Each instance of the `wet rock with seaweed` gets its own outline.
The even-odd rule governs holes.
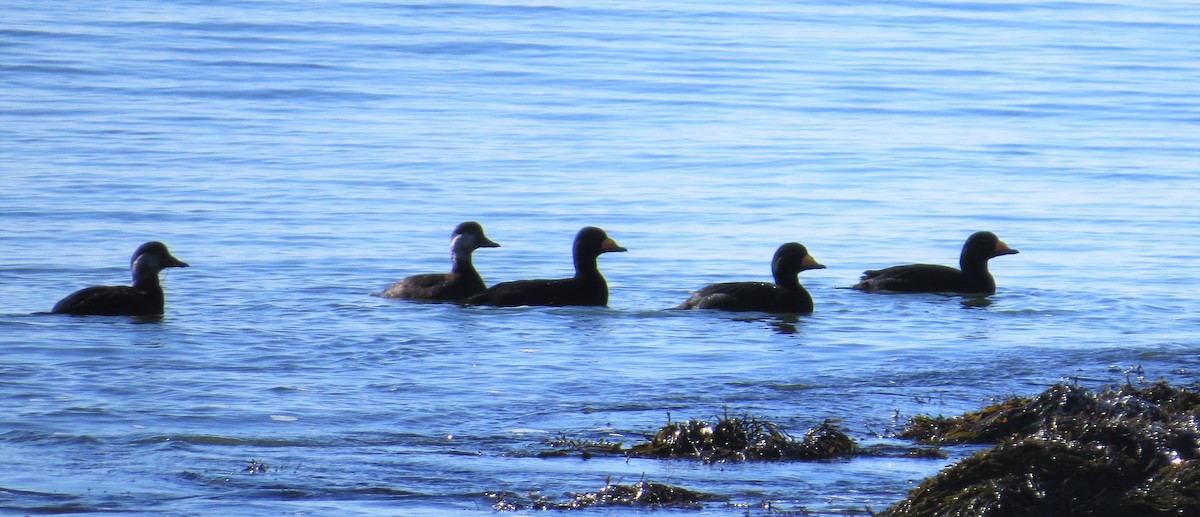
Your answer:
[[[569,494],[565,501],[556,501],[535,493],[530,493],[527,499],[508,493],[488,494],[494,500],[493,509],[497,511],[546,510],[576,510],[594,507],[627,507],[699,509],[704,502],[723,501],[724,499],[715,495],[698,492],[675,486],[642,480],[632,484],[612,483],[610,479],[603,487],[595,492]]]
[[[660,459],[687,459],[707,462],[782,461],[792,460],[823,461],[864,453],[855,440],[839,429],[836,421],[828,420],[806,432],[802,439],[797,440],[781,427],[769,421],[751,417],[733,418],[726,415],[712,424],[703,420],[672,421],[668,415],[668,423],[645,442],[623,449],[621,443],[602,439],[580,439],[561,435],[545,443],[552,448],[536,455],[542,458],[564,458],[578,455],[585,460],[597,455]],[[493,502],[495,511],[552,510],[574,510],[593,507],[632,506],[638,507],[699,509],[706,502],[727,500],[720,496],[644,480],[630,485],[608,483],[596,492],[568,495],[566,501],[556,501],[535,491],[523,496],[514,492],[493,492],[486,494]]]
[[[1200,387],[1176,388],[1161,382],[1141,388],[1128,385],[1096,393],[1077,386],[1058,384],[1032,399],[1013,398],[980,411],[953,418],[915,418],[901,435],[927,443],[998,443],[994,448],[975,454],[922,483],[902,501],[879,515],[890,517],[949,515],[997,516],[1006,515],[1038,515],[1055,516],[1200,515],[1200,430],[1196,427],[1200,409]]]
[[[713,424],[700,420],[669,422],[645,443],[635,445],[627,451],[627,456],[649,458],[674,458],[697,459],[705,462],[781,460],[824,460],[855,455],[861,451],[856,441],[838,428],[836,421],[828,420],[808,431],[802,439],[796,440],[782,428],[771,422],[750,417],[732,418],[725,416]]]
[[[615,442],[605,439],[589,439],[573,438],[561,433],[558,436],[545,442],[552,448],[550,450],[539,452],[536,457],[544,458],[565,457],[577,454],[583,459],[591,459],[594,455],[605,456],[614,456],[621,455],[624,450],[621,442]]]

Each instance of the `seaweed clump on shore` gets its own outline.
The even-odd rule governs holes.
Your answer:
[[[689,420],[682,422],[669,422],[645,443],[635,445],[628,450],[627,455],[633,457],[699,459],[705,462],[776,460],[825,460],[860,453],[860,448],[855,441],[839,429],[833,421],[827,421],[808,432],[798,441],[772,422],[750,418],[730,418],[726,415],[714,425],[698,420]]]
[[[1033,399],[1014,398],[978,412],[951,419],[915,419],[903,435],[930,443],[999,443],[993,448],[974,455],[928,479],[910,493],[907,498],[879,515],[887,517],[949,515],[1044,515],[1049,516],[1200,515],[1200,388],[1174,388],[1162,382],[1142,388],[1127,386],[1095,393],[1079,387],[1057,384]]]
[[[535,510],[575,510],[593,507],[631,507],[700,509],[705,501],[722,501],[720,497],[665,484],[645,481],[628,485],[608,483],[598,491],[579,494],[571,494],[568,500],[563,502],[555,502],[543,496],[531,494],[528,502],[519,501],[510,494],[497,494],[492,496],[496,501],[492,508],[497,511],[519,511],[527,508]]]

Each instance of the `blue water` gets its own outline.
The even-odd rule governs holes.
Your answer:
[[[826,463],[721,464],[598,457],[538,458],[556,437],[637,443],[671,419],[747,414],[779,423],[796,436],[830,418],[863,444],[905,444],[887,435],[910,415],[962,413],[1009,394],[1031,395],[1060,380],[1098,387],[1121,382],[1198,381],[1200,305],[1194,264],[1200,250],[1200,6],[1191,2],[556,2],[419,3],[280,1],[70,3],[7,1],[0,37],[0,513],[407,515],[492,513],[489,491],[552,497],[644,479],[720,495],[699,514],[764,515],[780,509],[835,516],[884,509],[923,479],[975,449],[950,447],[948,460],[865,457]],[[488,282],[570,275],[570,239],[584,225],[601,226],[630,252],[600,257],[611,289],[610,308],[468,308],[373,298],[398,277],[447,270],[450,230],[476,219],[503,248],[479,250],[474,261]],[[1021,253],[991,262],[999,291],[984,301],[936,295],[874,295],[845,290],[864,269],[909,262],[953,264],[967,234],[991,229]],[[801,241],[827,269],[802,273],[817,307],[802,318],[665,311],[708,282],[769,279],[769,256],[784,241]],[[87,285],[127,283],[129,253],[147,240],[161,240],[192,267],[163,273],[169,306],[162,322],[43,314],[60,298]],[[586,513],[631,516],[649,511],[614,507]]]

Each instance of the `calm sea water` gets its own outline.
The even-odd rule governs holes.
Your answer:
[[[721,495],[703,514],[767,514],[770,508],[840,515],[880,510],[971,449],[951,449],[948,460],[859,458],[835,462],[701,465],[694,462],[536,457],[556,437],[637,443],[671,419],[713,419],[726,411],[772,420],[798,435],[830,418],[863,444],[892,443],[886,432],[912,414],[954,414],[1063,381],[1098,387],[1128,381],[1196,382],[1200,353],[1196,258],[1200,253],[1200,8],[1194,2],[493,2],[423,3],[280,1],[70,3],[7,1],[0,39],[0,513],[405,515],[492,513],[486,492],[539,493],[554,498],[642,478]],[[630,252],[600,257],[611,288],[610,308],[467,308],[372,298],[398,277],[448,269],[449,231],[462,220],[479,220],[502,248],[479,250],[475,261],[487,281],[569,276],[571,238],[584,225],[602,226]],[[983,301],[933,295],[872,295],[844,290],[865,269],[907,262],[954,263],[966,235],[990,229],[1022,253],[992,261],[999,292]],[[779,243],[802,241],[828,269],[803,273],[817,312],[802,318],[664,311],[707,282],[769,279],[769,258]],[[193,267],[164,273],[169,309],[161,322],[43,314],[61,297],[87,285],[128,283],[128,255],[146,240],[161,240]],[[647,510],[617,508],[587,513],[630,516]]]

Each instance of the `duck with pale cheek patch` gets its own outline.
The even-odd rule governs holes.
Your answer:
[[[479,248],[492,248],[501,246],[486,237],[480,224],[469,220],[458,225],[452,233],[451,248],[452,267],[450,273],[431,273],[411,276],[398,281],[379,296],[390,298],[433,301],[457,301],[485,290],[486,286],[472,262],[473,251]]]
[[[554,279],[522,280],[501,283],[466,299],[462,302],[469,305],[514,306],[606,306],[609,298],[608,286],[597,265],[597,259],[600,254],[611,252],[623,252],[628,251],[608,237],[604,230],[594,227],[585,227],[578,232],[573,245],[573,257],[575,268],[575,276],[570,278]]]
[[[159,280],[159,272],[166,268],[190,266],[171,255],[164,243],[154,241],[145,243],[138,248],[131,259],[131,268],[133,280],[133,286],[98,286],[85,288],[70,295],[58,302],[50,312],[60,314],[83,315],[152,316],[164,314],[165,305],[164,293]]]
[[[960,255],[960,270],[941,265],[921,264],[901,265],[878,270],[869,270],[864,273],[859,283],[851,288],[871,292],[919,292],[973,294],[993,294],[996,289],[995,281],[988,269],[988,261],[995,257],[1018,253],[1017,249],[1012,249],[991,232],[981,231],[973,234],[965,242]]]
[[[731,282],[712,284],[698,291],[676,309],[716,309],[728,311],[756,311],[778,313],[808,314],[813,312],[814,304],[810,294],[799,282],[798,275],[801,271],[826,268],[811,256],[802,244],[791,242],[780,246],[773,257],[771,266],[774,283],[760,282]]]

